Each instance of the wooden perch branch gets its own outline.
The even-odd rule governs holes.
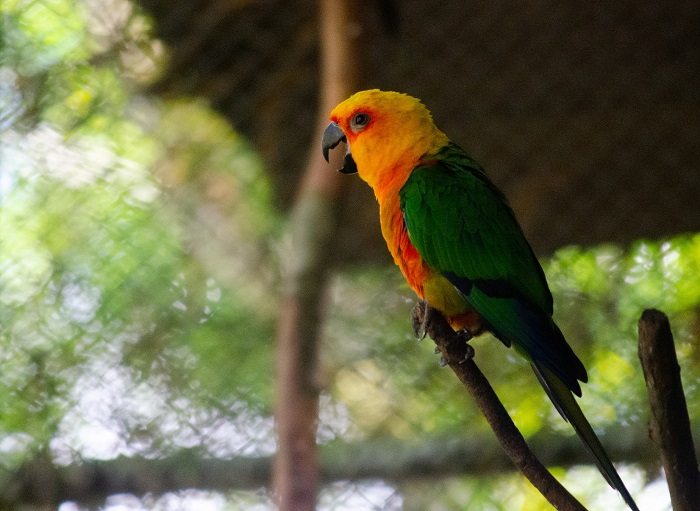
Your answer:
[[[651,418],[649,432],[652,440],[659,446],[674,511],[695,511],[700,509],[700,477],[691,433],[687,407],[680,377],[680,367],[677,360],[673,339],[668,319],[663,312],[653,309],[644,310],[638,324],[639,334],[639,344],[638,351],[646,383],[651,412]]]
[[[586,511],[584,506],[559,483],[530,450],[522,435],[515,425],[486,378],[470,356],[472,349],[449,325],[441,314],[437,310],[430,308],[430,319],[427,323],[427,333],[434,341],[443,358],[467,389],[473,398],[495,434],[501,446],[515,465],[549,502],[552,506],[561,511]],[[423,309],[423,314],[427,313],[427,309]]]

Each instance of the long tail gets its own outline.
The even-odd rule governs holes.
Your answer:
[[[572,425],[578,435],[596,459],[596,463],[601,472],[612,488],[617,490],[631,510],[640,511],[618,474],[597,436],[584,415],[572,393],[560,379],[550,371],[536,362],[532,362],[532,366],[541,384],[563,418]]]

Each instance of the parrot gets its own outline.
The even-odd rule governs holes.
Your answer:
[[[573,395],[582,396],[580,382],[587,382],[587,372],[553,320],[553,299],[543,270],[526,238],[505,196],[486,175],[484,170],[472,157],[437,128],[430,112],[420,100],[403,93],[373,89],[356,93],[336,106],[330,113],[330,122],[322,135],[322,153],[328,162],[330,150],[344,142],[347,149],[340,173],[356,174],[372,188],[378,203],[381,231],[394,261],[417,296],[443,315],[455,331],[477,335],[487,331],[529,361],[540,383],[562,417],[569,422],[593,456],[602,474],[613,489],[617,490],[631,510],[639,510]]]

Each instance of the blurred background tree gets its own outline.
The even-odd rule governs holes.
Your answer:
[[[270,458],[276,447],[272,416],[275,330],[282,293],[280,266],[289,249],[285,231],[314,124],[317,50],[315,4],[262,2],[131,2],[127,0],[4,1],[0,58],[0,401],[0,492],[3,508],[118,509],[271,509]],[[691,161],[697,162],[699,54],[697,5],[611,7],[616,29],[594,15],[603,5],[580,14],[573,6],[551,11],[547,2],[513,13],[478,5],[465,12],[451,4],[435,17],[455,17],[463,24],[423,24],[426,38],[442,41],[444,59],[411,57],[421,43],[412,25],[431,4],[367,2],[368,85],[399,88],[422,97],[456,140],[471,148],[511,198],[542,260],[555,297],[556,320],[590,371],[582,405],[644,509],[670,509],[656,451],[646,437],[647,405],[636,350],[636,321],[644,307],[658,307],[671,316],[692,422],[700,425],[700,180]],[[438,366],[431,344],[415,342],[408,323],[414,299],[379,240],[374,201],[358,183],[351,183],[343,206],[321,332],[318,439],[322,464],[319,509],[547,509],[547,503],[508,465],[455,377]],[[491,338],[474,339],[478,362],[533,448],[577,496],[592,509],[624,509],[551,406],[524,362]],[[500,75],[491,68],[519,46],[545,66],[519,68],[516,54]],[[470,54],[473,59],[441,86],[433,67]],[[626,50],[615,53],[620,74],[598,55],[624,40]],[[583,43],[574,28],[600,35]],[[541,41],[562,42],[553,55]],[[524,15],[522,33],[509,21]],[[456,43],[466,36],[470,49]]]

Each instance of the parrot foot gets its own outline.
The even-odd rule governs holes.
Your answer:
[[[465,363],[474,357],[475,353],[474,348],[467,343],[475,336],[467,328],[463,328],[455,333],[455,341],[459,344],[464,344],[464,350],[465,350],[463,358],[458,362],[461,364]]]
[[[464,364],[470,360],[475,356],[475,351],[473,347],[465,342],[471,339],[471,335],[468,336],[460,335],[461,332],[456,332],[453,342],[455,342],[454,346],[458,346],[457,350],[453,353],[450,354],[450,358],[460,364]],[[440,367],[445,367],[449,363],[445,356],[441,356],[439,361]],[[436,346],[435,354],[443,353],[440,348]]]
[[[436,347],[436,353],[443,353],[443,350],[446,350],[447,356],[452,363],[456,362],[459,364],[463,364],[471,360],[475,355],[475,349],[467,342],[472,339],[472,334],[467,330],[461,330],[454,333],[448,344],[442,347]],[[444,355],[440,357],[440,366],[443,367],[449,363],[446,357]]]
[[[466,345],[466,341],[470,340],[472,338],[470,333],[469,336],[465,341],[465,353],[464,354],[462,360],[459,361],[460,364],[463,364],[474,358],[475,354],[475,350],[474,349],[471,345],[467,344]],[[458,331],[458,338],[463,336],[461,336]]]
[[[466,343],[470,341],[474,336],[474,335],[471,331],[466,328],[457,331],[455,334],[457,338],[460,342],[464,342]]]
[[[436,342],[435,354],[443,354],[440,359],[440,366],[444,367],[450,361],[462,364],[472,359],[475,354],[474,348],[467,343],[475,336],[467,327],[455,332],[441,315],[431,307],[426,300],[419,300],[412,310],[412,325],[415,336],[421,341],[429,334]]]
[[[426,337],[430,321],[432,308],[428,304],[426,300],[419,300],[414,307],[412,311],[412,326],[415,337],[420,341]]]

